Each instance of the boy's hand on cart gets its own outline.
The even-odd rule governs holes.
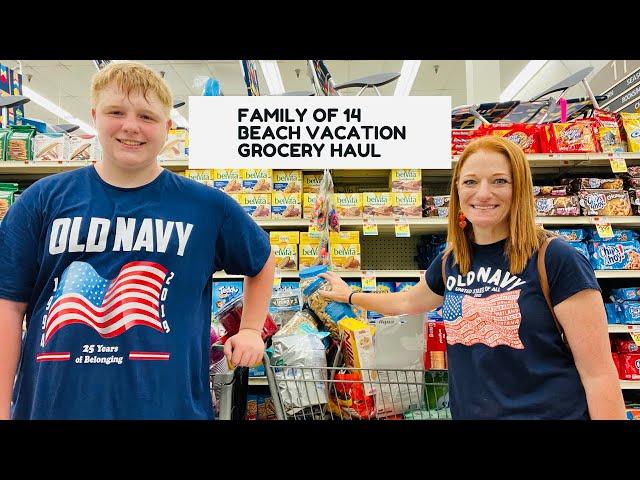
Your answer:
[[[321,296],[339,302],[348,303],[349,296],[352,292],[351,288],[344,281],[343,279],[334,272],[328,272],[317,275],[331,284],[331,291],[326,291],[322,289],[319,290]]]
[[[235,367],[251,367],[259,364],[262,360],[264,352],[264,343],[260,332],[254,329],[246,328],[241,328],[238,332],[227,340],[224,345],[224,352],[228,362]]]

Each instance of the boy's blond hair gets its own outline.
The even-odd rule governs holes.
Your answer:
[[[95,74],[92,80],[91,91],[91,97],[92,105],[95,109],[100,93],[112,84],[128,96],[133,92],[142,94],[147,101],[149,100],[147,96],[149,92],[155,93],[168,116],[173,104],[171,92],[167,84],[161,76],[145,65],[133,62],[127,62],[125,63],[111,63]]]

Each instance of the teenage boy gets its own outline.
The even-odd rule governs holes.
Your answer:
[[[162,169],[156,161],[171,125],[172,94],[162,78],[144,65],[129,63],[111,64],[96,74],[92,83],[92,115],[103,151],[101,163],[41,179],[26,190],[11,208],[0,226],[0,417],[20,419],[213,419],[208,370],[212,274],[222,268],[228,273],[245,275],[243,316],[239,332],[225,343],[225,355],[234,365],[249,366],[261,360],[264,347],[261,334],[273,283],[274,261],[267,235],[228,195]],[[26,313],[27,331],[21,342],[21,325]]]

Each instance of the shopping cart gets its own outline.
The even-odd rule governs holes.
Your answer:
[[[240,367],[230,368],[225,356],[210,367],[210,385],[214,410],[216,413],[216,419],[221,420],[240,420],[245,417],[247,400],[248,386],[248,368]],[[214,344],[211,349],[222,352],[225,347],[221,344]]]
[[[273,365],[265,353],[265,369],[269,387],[275,406],[277,419],[300,420],[412,419],[420,420],[433,419],[451,419],[450,411],[448,407],[448,376],[446,370],[374,369],[338,367],[310,367]],[[340,364],[337,355],[335,364]]]

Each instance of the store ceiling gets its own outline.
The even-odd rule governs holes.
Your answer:
[[[96,70],[92,60],[21,60],[25,84],[84,122],[91,124],[90,117],[89,91],[91,79]],[[213,77],[219,80],[224,95],[247,95],[239,60],[210,60],[204,61],[182,60],[141,61],[157,71],[162,71],[174,94],[176,101],[188,101],[188,95],[201,95],[202,87],[199,78]],[[423,60],[410,95],[448,95],[452,97],[452,106],[467,104],[466,69],[464,60]],[[582,68],[593,66],[595,74],[608,60],[594,61],[550,61],[518,95],[517,99],[527,99]],[[327,60],[327,65],[337,84],[355,78],[384,72],[401,71],[402,60],[381,61],[339,60]],[[312,85],[307,73],[305,60],[286,60],[278,62],[284,86],[286,91],[312,90]],[[528,60],[500,61],[500,85],[503,90],[528,62]],[[25,116],[53,124],[66,122],[32,102],[25,106]],[[396,86],[394,82],[380,88],[381,95],[393,95]],[[259,85],[264,94],[269,94],[262,71],[258,67]],[[0,60],[1,63],[11,68],[17,68],[17,60]],[[583,88],[575,87],[568,96],[584,96]],[[184,117],[188,118],[188,105],[177,109]],[[345,95],[356,95],[358,88],[341,91]],[[483,101],[496,101],[495,97]]]

